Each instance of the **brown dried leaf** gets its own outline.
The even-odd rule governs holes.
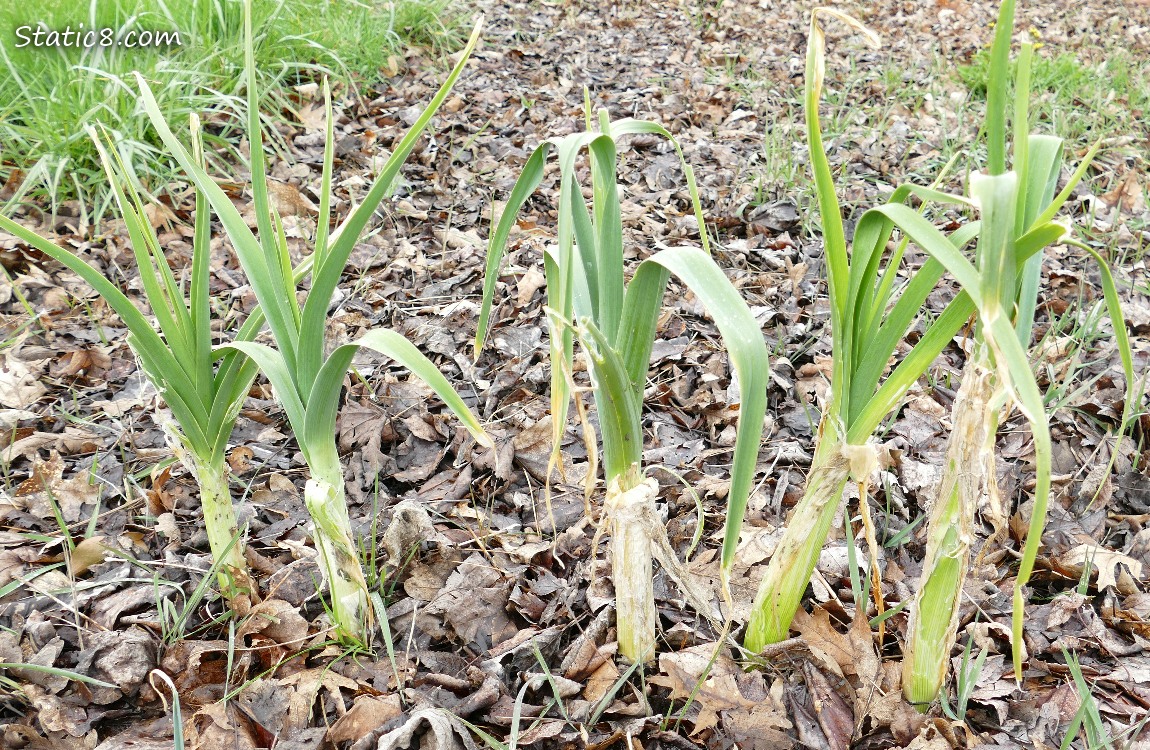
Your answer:
[[[1120,553],[1104,549],[1092,544],[1080,544],[1062,555],[1060,562],[1071,575],[1080,575],[1088,561],[1096,572],[1096,585],[1099,591],[1108,587],[1113,587],[1121,593],[1126,595],[1135,594],[1138,590],[1137,581],[1142,579],[1143,565],[1140,561]]]
[[[39,551],[30,545],[7,550],[0,550],[0,589],[12,581],[18,579],[25,573],[25,565],[41,557]]]
[[[1109,206],[1118,208],[1122,211],[1132,214],[1138,214],[1145,210],[1146,206],[1144,192],[1136,170],[1131,169],[1124,176],[1117,186],[1111,190],[1099,196],[1100,200]]]
[[[319,211],[314,203],[300,192],[294,185],[269,179],[267,182],[269,199],[275,209],[281,217],[292,216],[304,216]]]
[[[436,533],[427,510],[420,504],[410,500],[403,500],[395,507],[392,520],[382,537],[382,546],[387,555],[389,564],[396,567],[402,565],[414,547],[429,539]]]
[[[612,660],[608,659],[602,662],[587,679],[583,692],[583,698],[593,703],[598,701],[612,689],[620,675]]]
[[[226,748],[230,750],[257,750],[265,745],[261,740],[255,723],[246,718],[234,701],[227,704],[213,703],[202,707],[187,724],[189,747],[211,750]]]
[[[809,615],[800,607],[791,626],[801,634],[806,644],[817,654],[825,654],[832,662],[826,666],[841,675],[854,675],[859,673],[858,657],[852,639],[836,630],[830,620],[830,613],[822,607],[815,607],[813,615]],[[873,659],[873,648],[870,655]]]
[[[96,347],[82,349],[65,352],[53,364],[51,370],[53,377],[64,378],[75,378],[82,375],[91,377],[99,374],[110,366],[111,360],[108,354],[104,349]]]
[[[398,750],[415,747],[414,743],[417,736],[421,735],[417,746],[423,750],[457,750],[461,745],[468,750],[478,750],[469,732],[459,719],[448,711],[438,708],[425,708],[413,712],[402,726],[380,737],[376,746],[377,750]],[[422,730],[424,724],[428,725],[426,731]]]
[[[424,609],[420,625],[442,638],[447,630],[430,625],[429,620],[442,618],[443,623],[451,628],[461,641],[485,651],[518,632],[507,616],[506,609],[512,582],[480,553],[474,553],[460,564],[447,580],[445,585]]]
[[[393,694],[381,698],[369,695],[361,695],[356,698],[352,707],[331,726],[325,740],[337,746],[341,743],[348,742],[364,737],[388,722],[402,715],[403,711],[398,695]]]
[[[754,730],[760,732],[760,736],[791,727],[783,706],[781,689],[768,691],[762,673],[744,673],[720,644],[709,643],[676,652],[661,654],[659,658],[660,674],[648,679],[650,683],[671,688],[671,699],[687,699],[693,696],[700,709],[692,735],[717,725],[721,717],[725,725],[730,721],[743,732]],[[716,657],[715,653],[720,647],[724,650]]]
[[[522,308],[529,303],[535,292],[546,285],[546,280],[544,275],[536,266],[531,266],[519,279],[517,283],[517,305]]]
[[[821,671],[809,661],[804,663],[803,670],[807,687],[817,721],[832,750],[845,750],[849,748],[854,729],[854,715],[847,703],[834,689]]]
[[[299,644],[307,637],[309,628],[307,621],[294,606],[285,601],[277,599],[268,599],[253,607],[248,617],[240,627],[237,634],[241,637],[249,636],[258,633],[280,644]]]
[[[64,462],[59,452],[53,450],[47,462],[35,457],[31,477],[17,487],[14,494],[16,501],[26,507],[29,513],[46,520],[55,518],[57,507],[64,521],[70,525],[82,519],[84,505],[94,505],[99,501],[101,486],[90,481],[90,475],[82,471],[68,480],[63,479]],[[91,553],[96,548],[88,547],[85,552]]]
[[[101,535],[95,535],[81,541],[71,552],[70,556],[73,576],[82,576],[92,567],[104,561],[107,547],[104,543],[105,537]]]
[[[304,127],[305,131],[311,131],[324,130],[326,126],[326,120],[325,105],[321,102],[317,102],[297,109],[299,121]]]

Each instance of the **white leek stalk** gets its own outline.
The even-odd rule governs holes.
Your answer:
[[[251,603],[251,594],[255,592],[254,584],[248,573],[243,551],[245,546],[238,525],[228,483],[229,469],[223,460],[207,460],[189,452],[181,461],[192,474],[198,483],[205,528],[221,591],[239,616],[246,615]]]
[[[604,518],[612,533],[611,554],[615,582],[620,655],[634,663],[653,658],[656,620],[651,577],[653,555],[698,610],[711,618],[709,596],[699,593],[678,561],[655,514],[656,482],[640,480],[643,443],[642,402],[664,293],[672,275],[690,290],[715,321],[739,385],[739,411],[720,570],[725,591],[744,512],[754,479],[765,410],[769,361],[761,328],[739,293],[709,253],[706,231],[701,236],[703,248],[663,248],[639,264],[628,282],[625,272],[621,206],[616,176],[619,136],[650,134],[665,137],[683,160],[682,150],[668,131],[657,123],[630,119],[612,122],[602,110],[595,133],[588,104],[587,131],[544,142],[529,158],[491,235],[476,346],[477,351],[486,337],[499,267],[519,210],[541,183],[549,153],[556,150],[560,166],[558,243],[544,258],[551,336],[553,452],[549,466],[556,466],[571,396],[570,376],[576,335],[588,356],[588,366],[602,437],[602,467],[607,489]],[[592,173],[591,206],[589,211],[579,181],[576,157],[586,148]],[[705,223],[691,166],[681,161],[694,213],[701,227]]]
[[[649,662],[655,655],[656,613],[653,590],[653,550],[652,529],[655,524],[655,502],[659,484],[651,478],[633,484],[625,490],[623,480],[630,478],[634,480],[638,472],[634,470],[614,479],[607,488],[604,510],[609,528],[612,577],[616,596],[616,616],[619,652],[628,662]]]
[[[460,75],[480,36],[478,24],[454,67],[427,107],[395,148],[368,191],[335,232],[330,232],[334,134],[330,88],[324,86],[326,125],[315,246],[310,258],[310,288],[302,305],[296,294],[301,278],[292,268],[288,243],[281,219],[270,201],[256,87],[250,3],[245,3],[245,63],[248,80],[248,131],[253,203],[258,234],[254,234],[231,200],[173,134],[146,82],[139,78],[143,106],[161,140],[204,198],[196,214],[206,216],[208,203],[230,239],[267,322],[275,347],[246,340],[234,341],[221,346],[222,357],[246,357],[263,371],[273,386],[311,473],[304,497],[314,522],[314,534],[320,565],[330,589],[331,615],[338,639],[354,646],[369,646],[372,636],[365,581],[352,535],[335,438],[337,413],[345,375],[360,348],[372,349],[399,362],[433,388],[480,444],[493,445],[475,416],[441,372],[412,344],[396,332],[377,329],[328,352],[326,326],[332,301],[354,245],[400,173],[400,169]]]

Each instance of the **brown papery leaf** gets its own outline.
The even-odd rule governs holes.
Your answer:
[[[328,731],[325,740],[337,746],[341,743],[350,742],[365,736],[403,714],[403,710],[398,695],[393,694],[381,698],[369,695],[362,695],[357,697],[351,709],[334,723]]]
[[[32,407],[47,392],[47,388],[39,379],[44,369],[45,361],[30,365],[12,355],[0,357],[0,405],[16,409],[24,409]]]
[[[70,556],[73,575],[78,576],[84,575],[92,567],[104,561],[107,548],[104,543],[105,537],[101,535],[96,535],[82,540],[71,552]]]
[[[1099,196],[1100,200],[1112,207],[1116,207],[1127,213],[1138,214],[1145,210],[1146,206],[1144,190],[1136,170],[1130,169],[1115,188]]]
[[[240,627],[237,634],[241,637],[258,633],[281,644],[300,644],[307,636],[309,628],[307,621],[292,604],[278,599],[269,599],[254,606],[248,617]]]
[[[1089,563],[1096,572],[1096,586],[1099,591],[1112,586],[1121,593],[1128,595],[1138,592],[1137,581],[1142,579],[1143,566],[1142,562],[1120,553],[1104,549],[1092,544],[1081,544],[1068,551],[1062,556],[1060,563],[1066,566],[1070,575],[1080,575],[1085,565]]]
[[[693,696],[700,709],[692,735],[716,726],[720,720],[742,733],[770,733],[791,727],[783,707],[781,689],[767,688],[764,675],[760,673],[745,673],[725,652],[726,648],[712,642],[673,653],[659,655],[660,674],[650,678],[648,682],[670,688],[672,699],[687,699]],[[722,649],[716,658],[715,651]]]

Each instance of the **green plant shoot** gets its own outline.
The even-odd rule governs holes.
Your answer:
[[[964,291],[953,300],[884,381],[881,376],[944,270],[953,272],[956,258],[966,262],[960,250],[980,234],[982,224],[974,221],[946,237],[904,202],[913,194],[925,201],[970,204],[970,200],[914,185],[900,186],[883,206],[867,211],[857,224],[849,253],[830,166],[823,145],[817,107],[823,79],[825,38],[818,21],[822,15],[837,18],[877,42],[856,20],[828,8],[813,11],[808,46],[805,104],[807,135],[827,257],[832,337],[832,383],[817,435],[814,458],[803,497],[793,512],[755,598],[744,646],[753,653],[785,638],[851,475],[863,481],[875,465],[866,443],[884,418],[898,406],[905,394],[978,307],[980,288],[966,286],[975,276],[958,277]],[[1046,219],[1021,237],[1015,247],[1014,263],[1023,263],[1041,249],[1062,237],[1066,230]],[[932,257],[895,294],[895,281],[905,249],[911,240]],[[896,227],[904,236],[889,255],[885,251]]]
[[[366,581],[352,534],[335,434],[335,423],[344,376],[359,348],[368,348],[396,360],[429,385],[458,416],[479,443],[492,445],[481,425],[444,376],[415,346],[394,331],[376,330],[325,353],[326,321],[332,298],[354,244],[394,182],[406,158],[459,77],[480,36],[478,24],[457,63],[428,106],[393,151],[365,197],[335,232],[329,234],[334,148],[330,90],[324,85],[327,123],[316,242],[311,258],[311,285],[303,305],[299,305],[282,223],[270,205],[261,133],[259,127],[249,7],[246,18],[249,113],[248,127],[253,195],[258,235],[253,233],[231,201],[172,134],[144,80],[139,81],[145,109],[166,146],[202,192],[228,234],[265,315],[276,347],[242,341],[225,346],[223,352],[238,352],[250,357],[268,378],[294,432],[310,472],[303,496],[314,524],[314,538],[331,598],[331,613],[335,635],[346,643],[367,645],[373,625]]]
[[[176,425],[165,423],[165,433],[173,450],[198,483],[209,547],[218,564],[218,580],[221,592],[239,614],[246,614],[253,588],[244,557],[244,547],[228,487],[229,472],[225,460],[226,445],[237,416],[256,373],[256,368],[236,352],[214,353],[210,306],[210,222],[205,193],[197,188],[191,267],[188,277],[177,281],[148,217],[131,168],[94,130],[89,130],[124,221],[149,308],[156,320],[155,326],[112,281],[81,258],[1,215],[0,226],[71,270],[90,284],[120,317],[129,330],[129,344],[138,357],[140,366],[172,413]],[[251,340],[263,324],[263,314],[257,309],[236,334],[236,340]],[[204,156],[196,117],[191,118],[192,163],[202,165]]]
[[[554,426],[552,466],[558,465],[559,447],[570,403],[574,341],[577,336],[586,355],[601,432],[606,498],[603,505],[611,536],[611,561],[617,601],[617,620],[620,654],[633,663],[653,658],[656,623],[652,585],[652,556],[656,557],[697,602],[690,581],[680,574],[655,511],[656,481],[643,478],[642,398],[663,295],[672,274],[691,290],[714,319],[731,357],[733,373],[739,384],[740,402],[722,561],[725,584],[753,480],[766,403],[767,353],[762,333],[744,301],[710,255],[693,173],[672,135],[657,123],[628,119],[612,122],[601,110],[598,133],[592,129],[541,144],[530,157],[491,236],[476,347],[477,352],[486,337],[498,270],[512,227],[522,205],[539,186],[548,155],[554,147],[560,166],[558,247],[545,258],[551,344],[551,397]],[[618,151],[621,137],[641,133],[666,137],[680,156],[704,248],[662,248],[638,265],[629,284],[624,277],[622,218],[616,176]],[[576,157],[586,147],[592,175],[592,204],[589,211],[576,176]]]
[[[1034,507],[1014,591],[1013,650],[1015,673],[1019,677],[1025,653],[1022,639],[1023,587],[1032,571],[1045,517],[1050,478],[1049,433],[1042,401],[1024,354],[1031,342],[1043,253],[1022,259],[1019,246],[1035,230],[1053,231],[1061,227],[1052,220],[1085,172],[1098,147],[1091,150],[1059,194],[1055,195],[1062,164],[1062,139],[1028,133],[1029,78],[1033,44],[1023,44],[1017,60],[1014,87],[1012,171],[1006,172],[1008,92],[1014,1],[1006,0],[1001,6],[992,49],[985,130],[988,138],[989,175],[971,174],[970,193],[982,211],[982,230],[976,250],[976,276],[970,279],[981,297],[971,356],[966,363],[952,413],[952,426],[938,495],[930,511],[923,574],[911,605],[903,672],[904,696],[923,709],[939,695],[956,641],[962,591],[970,565],[975,510],[982,509],[994,530],[984,550],[1007,538],[1007,514],[998,495],[994,448],[997,429],[1013,404],[1029,419],[1034,437],[1037,472]],[[1086,247],[1101,266],[1103,290],[1129,387],[1133,386],[1132,360],[1116,290],[1108,269],[1098,254]],[[1064,235],[1061,242],[1077,244]]]

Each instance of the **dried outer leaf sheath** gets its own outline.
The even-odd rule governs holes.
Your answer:
[[[372,625],[372,614],[367,602],[367,585],[350,532],[350,525],[341,471],[337,462],[332,470],[324,471],[312,465],[313,476],[305,485],[304,500],[314,523],[314,541],[321,558],[320,568],[326,575],[331,598],[330,607],[336,638],[362,642]]]
[[[826,415],[820,424],[815,455],[803,496],[790,517],[783,535],[769,562],[766,574],[757,592],[744,643],[748,650],[759,653],[766,645],[784,640],[818,560],[820,552],[840,503],[849,475],[849,463],[843,454],[842,427],[832,427],[835,418]],[[827,415],[835,413],[828,408]]]
[[[938,497],[929,517],[927,547],[922,576],[910,612],[906,653],[903,665],[903,686],[906,699],[924,709],[938,694],[946,677],[951,649],[956,639],[962,590],[968,570],[975,512],[993,477],[986,474],[991,464],[983,455],[996,424],[994,373],[984,362],[984,355],[976,355],[961,384],[953,409],[953,429],[950,437]]]
[[[616,597],[616,616],[619,652],[627,661],[645,663],[653,659],[655,651],[656,613],[654,604],[651,530],[655,512],[654,502],[659,486],[652,478],[633,484],[627,481],[637,479],[639,469],[636,465],[633,470],[612,481],[607,490],[605,506],[610,525],[610,542],[612,575]]]

